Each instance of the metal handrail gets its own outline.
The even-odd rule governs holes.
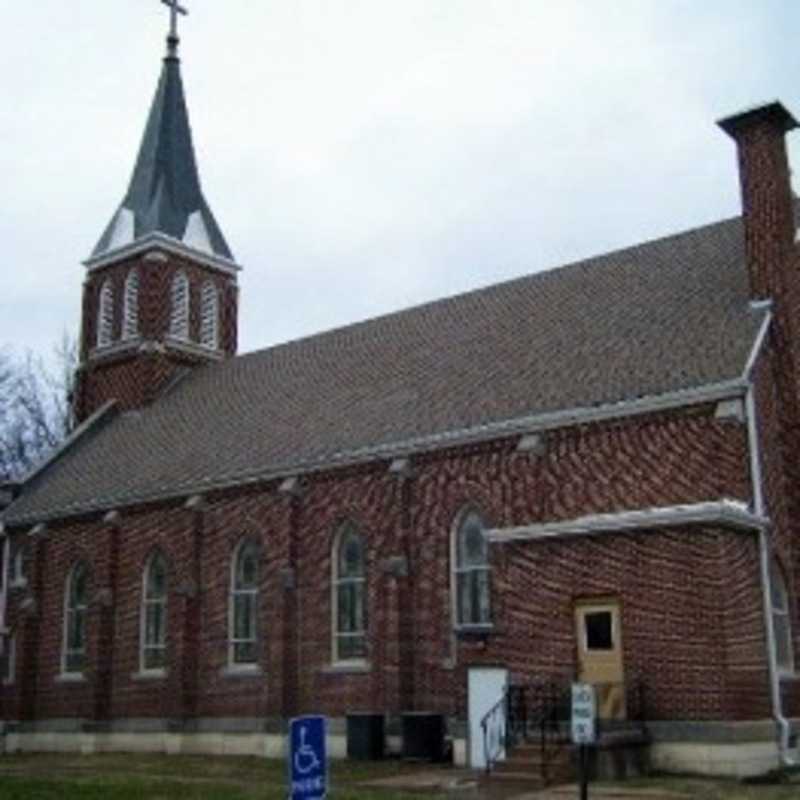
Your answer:
[[[481,719],[486,771],[491,772],[501,753],[533,735],[538,735],[541,752],[542,769],[546,771],[550,755],[569,743],[569,724],[571,716],[571,681],[557,675],[556,677],[524,686],[511,684],[506,686],[500,699]],[[634,730],[637,734],[646,735],[645,684],[640,678],[631,678],[622,683],[597,684],[598,688],[617,686],[621,688],[625,712],[624,719],[598,719],[598,735],[621,730]]]
[[[500,699],[483,716],[480,723],[482,729],[485,766],[486,772],[490,772],[506,745],[506,739],[508,712],[508,700],[510,687],[506,684]]]

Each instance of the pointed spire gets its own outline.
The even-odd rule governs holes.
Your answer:
[[[151,234],[162,234],[187,246],[231,261],[233,257],[201,190],[178,57],[177,14],[187,12],[174,0],[162,0],[171,10],[171,26],[167,41],[167,53],[127,193],[94,249],[90,260],[131,244]]]

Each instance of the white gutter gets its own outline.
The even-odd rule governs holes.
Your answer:
[[[107,497],[101,501],[62,506],[45,514],[15,516],[11,513],[8,518],[14,526],[67,517],[85,513],[190,496],[194,494],[310,474],[381,459],[395,459],[452,447],[478,443],[506,436],[523,435],[579,425],[625,418],[736,398],[745,397],[747,382],[738,378],[712,384],[629,400],[542,413],[422,436],[385,444],[332,453],[317,459],[279,464],[272,468],[216,476],[212,479],[199,479],[174,490]]]
[[[751,513],[743,503],[724,499],[719,501],[624,511],[616,513],[589,515],[565,521],[534,524],[516,527],[491,529],[487,531],[487,539],[493,543],[501,543],[548,540],[562,538],[649,529],[653,530],[690,525],[719,525],[745,531],[763,531],[769,527],[770,521],[761,515]]]
[[[797,763],[789,754],[789,741],[791,734],[791,725],[783,713],[777,657],[777,650],[773,618],[773,611],[770,587],[771,553],[766,529],[760,529],[758,535],[764,619],[767,644],[767,657],[773,715],[778,731],[778,746],[780,762],[784,766],[793,766]],[[745,396],[745,403],[754,514],[764,517],[765,509],[761,463],[760,441],[758,432],[756,406],[752,378],[752,373],[772,319],[772,314],[768,311],[763,322],[746,367],[743,377],[748,381],[749,387]]]

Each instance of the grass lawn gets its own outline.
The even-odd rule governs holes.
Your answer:
[[[0,756],[0,799],[5,800],[106,800],[172,800],[176,798],[193,800],[286,800],[286,767],[284,762],[249,757],[174,756],[117,754],[82,756],[76,755],[36,754],[28,755]],[[408,800],[418,794],[358,788],[365,781],[420,771],[420,767],[395,761],[377,762],[338,762],[332,762],[331,781],[337,800]],[[431,800],[437,795],[429,794]]]
[[[693,778],[667,777],[654,777],[645,779],[634,779],[615,785],[631,789],[641,788],[650,795],[661,789],[666,793],[681,794],[700,800],[800,800],[800,784],[795,777],[790,783],[766,784],[748,784],[733,780],[710,780]],[[653,800],[658,800],[656,793]]]
[[[286,800],[285,762],[247,757],[176,756],[116,754],[83,756],[75,755],[34,754],[30,755],[0,756],[0,800],[213,800]],[[591,784],[589,796],[594,799],[624,797],[628,800],[680,800],[685,797],[703,800],[800,800],[800,776],[795,776],[791,783],[772,785],[747,785],[735,781],[658,777],[613,784],[603,783]],[[465,773],[440,767],[389,760],[382,762],[332,762],[332,800],[410,800],[424,793],[419,789],[395,790],[365,786],[366,782],[383,778],[409,778],[422,772],[441,771],[443,787]],[[512,788],[492,783],[479,786],[424,791],[425,800],[507,800],[520,794],[525,787]],[[563,787],[555,790],[548,799],[569,800],[578,796],[576,788]]]

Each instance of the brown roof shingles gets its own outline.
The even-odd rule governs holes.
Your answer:
[[[313,463],[333,463],[347,453],[546,412],[606,404],[722,382],[741,376],[762,316],[749,308],[740,219],[733,219],[546,272],[539,273],[242,356],[192,372],[161,400],[138,412],[120,413],[81,439],[25,487],[24,493],[3,515],[8,523],[42,519],[186,492]]]

